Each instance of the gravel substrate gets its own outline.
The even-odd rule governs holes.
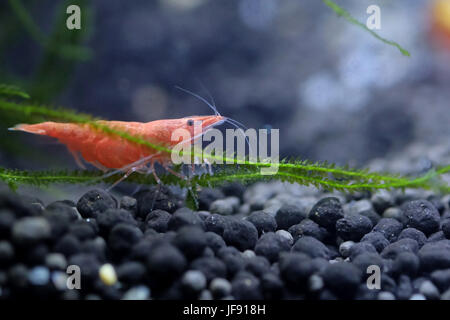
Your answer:
[[[321,192],[314,189],[276,182],[249,186],[229,185],[221,189],[203,189],[199,195],[200,211],[195,212],[183,206],[181,196],[166,187],[154,187],[131,196],[116,197],[100,189],[91,189],[76,202],[59,201],[46,205],[31,197],[0,192],[0,299],[30,297],[58,299],[361,299],[398,300],[450,299],[450,231],[449,196],[438,196],[420,191],[363,193],[351,195]],[[66,279],[74,273],[66,271],[71,264],[81,269],[81,289],[68,289]],[[369,266],[378,266],[381,271],[380,289],[368,289],[367,280],[374,272],[366,272]]]

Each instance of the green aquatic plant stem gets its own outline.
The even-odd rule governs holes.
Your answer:
[[[217,186],[226,182],[238,181],[245,182],[267,181],[276,179],[281,181],[294,182],[306,185],[311,185],[329,190],[345,191],[349,192],[360,191],[372,191],[382,189],[390,189],[412,187],[416,188],[433,189],[433,186],[424,183],[440,174],[450,172],[450,166],[446,166],[435,172],[415,179],[410,180],[404,184],[387,183],[383,184],[366,183],[358,184],[348,184],[337,181],[313,178],[306,175],[301,175],[280,171],[272,176],[264,176],[257,172],[245,169],[225,170],[214,175],[204,174],[195,176],[189,180],[184,180],[172,175],[165,175],[160,177],[162,183],[169,185],[173,184],[182,187],[190,187],[196,185],[204,187],[210,187]],[[0,168],[0,180],[5,182],[13,188],[23,184],[35,186],[47,186],[51,184],[66,183],[91,185],[101,182],[112,183],[116,181],[121,177],[120,173],[110,176],[105,177],[101,172],[93,171],[72,171],[74,172],[62,171],[57,172],[51,171],[39,171],[35,172],[14,170]],[[132,175],[126,181],[142,184],[148,184],[152,185],[157,183],[152,175]],[[449,186],[440,186],[439,190],[445,192],[449,191]]]
[[[307,161],[291,161],[289,162],[285,160],[279,163],[279,172],[275,177],[268,176],[274,178],[289,177],[300,183],[309,183],[319,185],[323,187],[352,190],[357,189],[403,188],[408,187],[416,187],[431,188],[426,184],[431,178],[423,178],[423,180],[414,180],[400,176],[382,175],[372,172],[370,173],[365,170],[347,169],[336,167],[326,164],[312,164]],[[165,147],[153,144],[140,137],[134,136],[128,133],[111,128],[89,115],[76,113],[70,110],[64,109],[56,109],[30,104],[20,104],[8,101],[0,100],[0,110],[24,114],[28,119],[33,115],[39,115],[54,119],[58,119],[64,121],[90,125],[94,128],[108,134],[120,137],[124,139],[140,145],[143,145],[158,151],[171,153],[173,151]],[[271,164],[258,162],[252,162],[245,160],[236,160],[236,165],[245,166],[255,169],[268,166]],[[255,172],[250,175],[247,173],[241,176],[237,176],[230,173],[228,177],[222,176],[221,180],[252,178],[256,178],[257,174],[261,176],[260,172]],[[330,180],[330,174],[344,180],[344,182],[340,182],[336,180]],[[230,159],[211,156],[210,160],[215,160],[220,159],[225,162]],[[32,177],[24,177],[24,179],[32,179]],[[197,154],[190,155],[201,156]],[[444,172],[438,172],[439,175]],[[62,177],[63,180],[68,177]]]
[[[411,54],[399,44],[396,42],[382,37],[377,33],[369,28],[363,23],[352,17],[350,13],[341,7],[333,1],[329,0],[321,0],[337,14],[345,19],[349,22],[363,29],[371,34],[372,36],[386,44],[396,47],[404,56],[409,56],[410,58]]]
[[[29,95],[20,88],[16,86],[4,84],[0,84],[0,96],[21,97],[19,98],[29,99],[30,97]]]
[[[67,109],[62,109],[48,108],[44,106],[29,104],[16,103],[7,101],[0,100],[0,110],[8,111],[18,113],[22,113],[26,116],[37,115],[43,116],[54,119],[76,123],[85,123],[90,125],[94,128],[102,131],[108,134],[115,135],[137,144],[146,146],[152,149],[162,152],[170,153],[173,151],[163,146],[154,144],[140,137],[134,136],[128,133],[111,128],[97,121],[98,119],[86,114],[79,114]],[[307,161],[302,160],[300,161],[294,161],[291,163],[283,161],[278,164],[279,169],[286,169],[301,170],[307,172],[315,172],[321,174],[334,174],[367,180],[369,179],[379,181],[392,181],[401,183],[406,181],[399,177],[384,175],[380,175],[376,173],[369,173],[363,170],[350,169],[346,170],[345,169],[326,164],[313,164]],[[236,164],[251,165],[261,167],[267,167],[271,164],[259,162],[252,162],[245,160],[229,159],[225,157],[220,157],[211,155],[209,160],[220,160],[223,162],[230,162],[235,160]],[[190,155],[200,157],[203,155],[193,153]]]

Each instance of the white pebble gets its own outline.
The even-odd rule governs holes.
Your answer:
[[[53,284],[57,290],[61,290],[62,291],[67,289],[67,279],[68,277],[66,273],[61,271],[53,271],[51,275],[51,279]]]
[[[182,282],[183,285],[192,289],[198,292],[205,288],[207,282],[206,278],[203,273],[197,270],[189,270],[183,275]]]
[[[419,291],[419,292],[429,299],[439,299],[440,295],[439,291],[435,285],[429,280],[425,280],[425,282],[424,280],[420,286]]]
[[[143,285],[142,285],[130,288],[127,292],[125,292],[122,298],[124,300],[148,300],[150,297],[150,289]]]
[[[103,264],[99,270],[99,276],[103,283],[109,286],[114,285],[117,281],[117,276],[114,267],[110,264]]]
[[[426,300],[425,296],[422,294],[421,294],[415,293],[417,294],[413,294],[409,299],[410,300]]]
[[[292,234],[285,230],[279,230],[275,232],[277,233],[275,234],[277,234],[282,238],[287,240],[290,245],[294,244],[293,243],[293,239]]]
[[[402,212],[399,208],[395,207],[389,207],[391,208],[387,208],[383,213],[382,217],[385,218],[390,218],[397,219],[397,220],[401,218],[402,214]]]
[[[233,204],[228,201],[225,199],[219,199],[211,203],[210,208],[209,208],[211,213],[215,213],[223,215],[229,215],[233,214],[234,211]]]
[[[211,281],[210,287],[210,291],[216,296],[223,297],[229,295],[231,292],[232,287],[231,284],[228,280],[221,278],[216,278]]]
[[[314,274],[310,276],[309,280],[308,278],[309,287],[310,291],[315,292],[319,291],[323,288],[324,284],[323,278],[318,275]]]
[[[199,298],[199,300],[212,300],[213,298],[213,297],[210,291],[208,290],[203,290],[200,295]]]
[[[355,243],[356,242],[350,241],[345,241],[344,243],[343,241],[339,247],[339,253],[340,253],[342,257],[346,258],[349,257],[351,248],[352,248]]]
[[[238,197],[234,196],[229,196],[231,197],[226,197],[224,200],[228,201],[231,205],[233,207],[234,211],[237,211],[239,209],[240,203],[240,199]]]
[[[396,300],[395,296],[390,292],[386,291],[385,291],[378,293],[378,300]]]
[[[255,257],[256,255],[254,251],[252,250],[248,250],[250,249],[246,250],[242,253],[242,256],[245,258],[251,259]]]
[[[50,278],[50,273],[47,267],[37,266],[30,270],[29,274],[28,275],[28,279],[32,285],[38,285],[36,286],[42,285],[46,285],[48,282]]]

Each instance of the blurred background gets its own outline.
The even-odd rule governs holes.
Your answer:
[[[386,164],[379,161],[393,157],[402,161],[390,161],[389,165],[398,171],[416,166],[421,170],[450,157],[448,137],[450,132],[450,58],[445,36],[438,35],[432,12],[435,1],[423,0],[371,1],[355,0],[336,1],[364,24],[369,15],[365,11],[370,4],[380,5],[381,10],[381,35],[398,42],[412,54],[409,58],[338,16],[320,0],[177,0],[91,1],[11,0],[0,2],[0,82],[19,85],[29,92],[35,102],[71,108],[110,120],[143,121],[211,113],[208,107],[174,87],[178,85],[206,97],[212,95],[220,112],[253,128],[280,128],[280,155],[361,166],[369,164],[376,169],[386,169]],[[50,140],[7,132],[10,120],[3,118],[0,130],[0,165],[13,168],[73,168],[75,163],[64,147]],[[78,4],[82,12],[82,30],[70,32],[65,26],[68,4]],[[411,166],[404,166],[405,161],[413,162]]]

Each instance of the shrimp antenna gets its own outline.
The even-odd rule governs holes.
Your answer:
[[[212,104],[217,111],[217,108],[214,97],[212,95],[210,92],[203,83],[200,79],[198,79],[196,80],[200,83],[199,84],[206,93],[208,96],[208,97],[212,102]],[[218,115],[220,115],[219,113]]]
[[[206,104],[214,111],[215,115],[219,115],[220,117],[220,114],[217,110],[217,108],[205,99],[199,95],[191,91],[178,86],[176,86],[174,87],[180,90],[193,96]]]
[[[238,129],[241,134],[243,135],[246,142],[249,148],[249,151],[252,152],[252,149],[248,138],[246,134],[245,136],[245,132],[244,128],[247,129],[244,125],[237,121],[233,119],[227,117],[224,121],[230,124],[234,127]]]

